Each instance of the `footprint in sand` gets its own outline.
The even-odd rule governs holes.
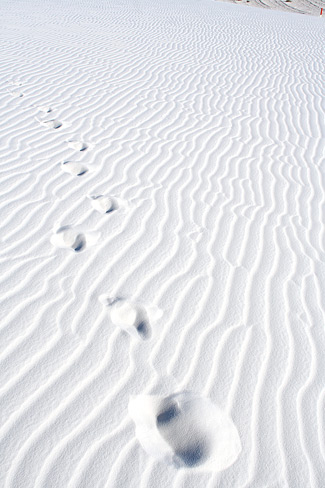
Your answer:
[[[113,197],[102,195],[94,195],[88,197],[90,201],[93,208],[97,211],[102,214],[110,213],[117,209],[119,206],[118,201],[119,200]]]
[[[129,412],[135,424],[137,438],[144,449],[148,454],[177,468],[187,468],[213,472],[224,470],[235,462],[241,451],[241,443],[237,429],[230,416],[224,411],[220,409],[208,399],[187,391],[164,397],[149,395],[142,395],[131,398],[129,404]]]
[[[87,150],[89,146],[85,143],[81,141],[77,140],[71,140],[67,141],[68,146],[73,149],[77,151],[81,151],[82,152]]]
[[[41,112],[46,113],[50,113],[52,112],[52,108],[48,106],[33,106],[35,107]]]
[[[24,97],[24,93],[20,92],[22,91],[16,90],[8,90],[9,94],[13,97],[17,98],[21,98]]]
[[[66,226],[62,226],[55,230],[51,238],[51,243],[56,247],[67,249],[70,249],[76,252],[80,252],[91,246],[95,245],[98,241],[100,237],[100,233],[95,231],[96,232],[84,232],[77,227]]]
[[[127,209],[131,206],[129,202],[121,198],[115,196],[107,195],[91,195],[87,197],[89,199],[92,206],[95,210],[102,214],[107,214],[119,209]]]
[[[48,120],[40,120],[36,118],[37,121],[43,126],[50,129],[58,129],[62,127],[63,125],[63,123],[58,120],[54,119]]]
[[[85,174],[89,171],[88,167],[84,164],[79,162],[69,161],[64,161],[61,165],[61,169],[65,172],[71,174],[69,175],[77,176],[81,176]]]
[[[161,311],[156,307],[150,307],[144,306],[138,302],[119,297],[111,298],[103,295],[99,297],[100,302],[107,308],[110,320],[113,324],[129,334],[131,336],[137,339],[148,340],[152,334],[152,323],[162,315]]]

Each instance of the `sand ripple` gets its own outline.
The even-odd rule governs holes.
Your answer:
[[[5,0],[1,3],[0,124],[1,287],[0,370],[0,486],[6,488],[162,488],[324,488],[325,437],[324,332],[325,307],[324,156],[324,22],[320,18],[241,8],[227,3],[164,0],[131,2],[91,0],[12,2]],[[170,457],[142,447],[138,416],[128,410],[132,397],[137,399],[136,412],[147,409],[147,399],[159,398],[159,408],[151,410],[158,446],[164,445]],[[210,433],[205,417],[214,425]]]

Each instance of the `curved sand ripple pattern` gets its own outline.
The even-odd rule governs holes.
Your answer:
[[[323,19],[210,2],[116,2],[90,1],[13,3],[2,1],[0,84],[0,198],[1,220],[0,276],[2,295],[0,338],[0,486],[7,488],[169,487],[210,488],[323,488],[325,455],[324,418],[324,363],[325,335],[324,126],[322,89],[324,81]],[[158,461],[140,446],[127,408],[131,398],[141,399],[134,415],[147,430],[152,424],[158,446],[163,445],[172,463]],[[215,420],[222,419],[223,434],[233,448],[232,455],[223,450]],[[198,391],[193,404],[185,394],[172,399],[170,391]],[[310,5],[308,1],[291,0],[286,9]],[[70,226],[53,227],[56,222],[69,222]],[[107,302],[107,289],[110,297],[128,297]],[[145,397],[149,417],[141,409]],[[50,122],[46,131],[39,121]],[[97,298],[105,295],[104,307]],[[63,121],[57,131],[55,121]]]

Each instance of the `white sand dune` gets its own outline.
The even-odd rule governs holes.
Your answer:
[[[323,488],[325,476],[325,223],[324,19],[210,1],[38,0],[2,1],[0,7],[0,203],[1,207],[0,448],[0,488]]]
[[[325,0],[221,0],[226,1],[247,6],[260,7],[270,9],[274,9],[294,13],[313,15],[318,16],[323,14],[325,18],[325,13],[322,13],[320,9],[325,8]]]

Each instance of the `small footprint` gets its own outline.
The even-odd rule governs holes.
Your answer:
[[[118,208],[118,205],[117,200],[113,197],[111,197],[103,195],[96,195],[98,196],[93,196],[87,197],[90,199],[92,207],[96,210],[101,214],[110,213]]]
[[[46,113],[50,113],[52,112],[52,108],[48,106],[37,106],[36,108],[41,112]]]
[[[89,146],[85,143],[81,141],[77,140],[70,140],[67,142],[69,147],[76,150],[77,151],[85,151],[87,150]]]
[[[54,119],[43,121],[36,119],[42,126],[52,129],[58,129],[62,127],[63,125],[63,123],[58,120]]]
[[[66,226],[62,226],[57,229],[54,233],[51,238],[51,243],[56,247],[70,249],[76,252],[84,251],[86,247],[90,247],[94,245],[98,242],[100,236],[100,232],[84,232],[77,227]]]
[[[161,311],[156,307],[146,307],[137,302],[119,297],[111,298],[104,295],[99,297],[100,302],[107,308],[111,322],[116,326],[127,332],[128,334],[137,339],[148,340],[152,336],[151,324],[162,315]]]
[[[24,93],[20,92],[22,91],[15,90],[11,91],[13,90],[8,90],[8,91],[12,97],[20,98],[24,97]]]
[[[65,172],[70,174],[74,176],[81,176],[85,174],[89,171],[88,167],[82,163],[78,162],[68,161],[64,161],[66,162],[61,163],[61,169]]]
[[[93,208],[97,211],[102,214],[107,214],[119,209],[127,209],[131,206],[130,202],[118,197],[110,195],[91,195],[87,197],[90,201]]]

